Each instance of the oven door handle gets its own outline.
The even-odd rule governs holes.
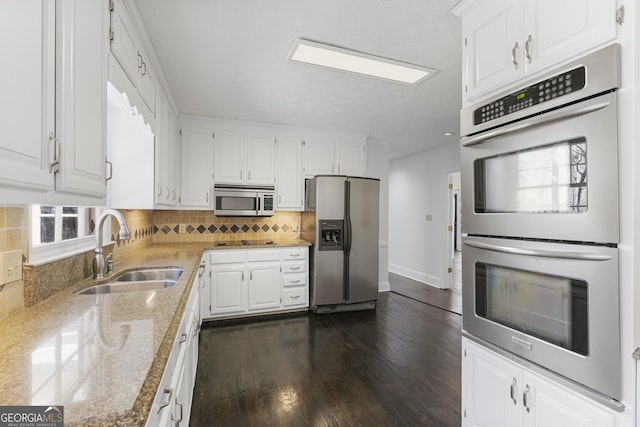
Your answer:
[[[486,140],[509,133],[519,131],[531,127],[555,121],[574,117],[591,113],[605,108],[610,105],[610,101],[605,101],[594,104],[583,106],[565,108],[539,116],[534,117],[481,134],[469,137],[463,137],[460,139],[462,147],[466,147],[478,144]]]
[[[575,252],[554,250],[538,249],[528,249],[510,246],[492,244],[471,240],[465,240],[464,244],[471,247],[510,254],[532,256],[555,258],[592,261],[607,261],[612,259],[612,256],[608,255],[590,252]]]

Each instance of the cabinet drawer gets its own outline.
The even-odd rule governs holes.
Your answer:
[[[283,260],[287,260],[306,259],[307,248],[305,247],[300,247],[298,248],[287,248],[282,250],[283,258]]]
[[[295,287],[287,288],[283,290],[283,306],[303,306],[307,305],[306,291],[306,287],[302,286],[300,287]]]
[[[283,273],[292,273],[305,272],[306,270],[306,262],[302,261],[300,262],[287,262],[283,263]]]
[[[283,275],[283,287],[302,286],[306,285],[306,274],[302,274],[291,273]]]
[[[258,261],[280,261],[280,249],[257,249],[255,250],[249,250],[247,253],[247,258],[249,262]]]
[[[245,263],[245,256],[246,252],[242,250],[225,250],[227,251],[219,250],[211,251],[210,256],[210,264],[235,263]]]

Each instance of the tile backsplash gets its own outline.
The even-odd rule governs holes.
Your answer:
[[[277,212],[271,217],[216,217],[212,211],[120,210],[131,232],[131,238],[124,241],[119,241],[111,247],[105,248],[105,255],[112,250],[116,259],[123,259],[138,250],[154,243],[229,242],[244,240],[283,240],[299,238],[300,220],[300,212]],[[93,250],[42,265],[30,265],[28,261],[28,208],[0,207],[0,252],[18,249],[22,250],[25,263],[23,280],[10,283],[0,287],[0,320],[15,311],[35,304],[91,275],[93,254]],[[111,240],[116,241],[119,223],[112,217],[111,230]]]
[[[0,252],[15,250],[21,250],[23,254],[23,260],[27,252],[28,243],[27,216],[27,208],[21,207],[17,208],[13,207],[0,207]],[[0,320],[15,311],[22,309],[24,306],[23,294],[24,284],[23,280],[8,283],[4,286],[0,285]]]
[[[213,212],[203,211],[154,211],[153,218],[153,243],[217,242],[231,242],[245,240],[282,240],[299,238],[300,218],[300,212],[278,211],[271,217],[216,217]]]

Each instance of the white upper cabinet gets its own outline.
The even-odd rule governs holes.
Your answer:
[[[177,148],[176,128],[175,117],[172,112],[164,95],[160,91],[157,98],[156,121],[155,154],[155,204],[160,205],[173,206],[177,204],[178,194],[175,172],[179,163],[179,158],[176,154]]]
[[[463,94],[465,101],[473,101],[522,77],[531,74],[555,64],[575,57],[591,49],[603,45],[616,37],[615,0],[471,0],[457,5],[453,12],[462,17],[463,39]]]
[[[244,183],[245,176],[244,167],[245,152],[244,135],[238,132],[223,131],[217,130],[214,137],[214,159],[215,183],[240,184]]]
[[[323,175],[330,174],[360,176],[365,176],[366,152],[366,143],[337,141],[329,139],[315,138],[306,138],[303,144],[303,151],[304,173],[305,177],[312,177],[316,175]]]
[[[53,141],[48,138],[55,135],[55,12],[54,3],[47,0],[37,1],[11,0],[3,2],[3,12],[0,18],[0,38],[5,41],[2,45],[2,57],[15,60],[5,60],[0,68],[0,81],[2,81],[2,101],[0,105],[0,115],[7,126],[3,126],[3,135],[0,141],[0,194],[4,194],[4,187],[32,188],[38,190],[54,190],[54,180],[49,157],[53,155]],[[19,43],[7,42],[11,40],[19,40]],[[5,195],[2,200],[9,202]]]
[[[0,76],[5,83],[3,89],[2,116],[10,126],[4,126],[5,135],[0,143],[0,194],[4,203],[90,203],[103,204],[106,193],[105,175],[106,145],[106,28],[107,14],[103,2],[96,0],[79,2],[61,0],[54,3],[47,1],[10,1],[4,4],[0,33],[5,41],[19,40],[19,43],[8,42],[3,44],[2,57],[14,59],[3,64]]]
[[[472,10],[463,19],[463,33],[466,44],[463,48],[463,72],[466,67],[467,79],[464,90],[469,99],[475,94],[482,93],[523,76],[525,71],[521,58],[521,52],[523,48],[521,33],[522,0],[487,0]]]
[[[303,143],[304,173],[306,177],[311,177],[317,175],[333,174],[335,167],[334,162],[334,141],[329,139],[311,138],[306,138]]]
[[[216,130],[214,143],[215,183],[220,184],[274,185],[275,177],[275,137],[222,130]]]
[[[246,139],[247,143],[246,158],[246,183],[257,185],[274,185],[275,179],[275,149],[276,139],[272,136],[248,134]]]
[[[276,196],[276,210],[303,210],[304,179],[302,171],[303,170],[302,157],[302,139],[290,137],[277,137],[277,156]]]
[[[335,150],[336,154],[337,174],[355,176],[365,176],[366,154],[366,143],[350,143],[337,141]]]
[[[112,53],[137,91],[151,113],[155,112],[156,94],[156,77],[147,55],[143,49],[139,34],[128,10],[123,0],[111,0],[109,4],[111,12],[111,28],[110,33]]]
[[[181,132],[181,180],[180,203],[180,207],[198,207],[211,208],[213,199],[212,191],[213,179],[213,135],[211,131],[205,129],[183,128]]]
[[[525,55],[525,62],[528,72],[536,71],[564,60],[588,49],[605,43],[616,38],[616,2],[612,0],[526,0],[525,5]]]

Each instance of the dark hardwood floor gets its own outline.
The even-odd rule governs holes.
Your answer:
[[[391,291],[405,296],[458,314],[462,314],[462,279],[461,252],[456,252],[453,264],[453,271],[452,284],[450,289],[441,289],[389,272],[389,279]]]
[[[381,293],[377,311],[367,311],[318,315],[302,314],[291,317],[272,317],[240,323],[204,323],[200,338],[200,352],[190,426],[460,426],[460,373],[461,317],[457,315],[394,293]]]

